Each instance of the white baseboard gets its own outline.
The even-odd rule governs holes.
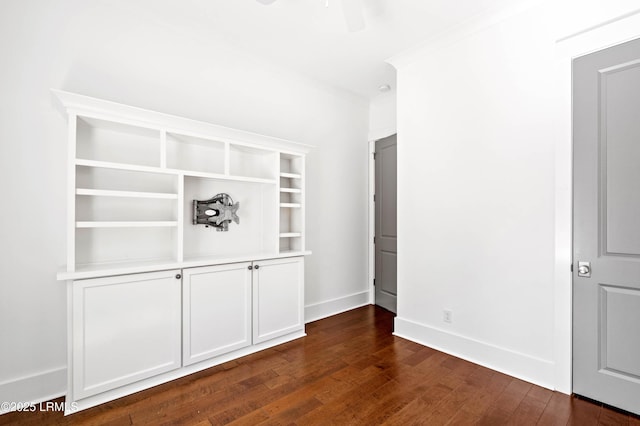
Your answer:
[[[555,379],[555,366],[553,362],[541,359],[459,335],[405,319],[396,317],[394,327],[394,335],[398,336],[483,366],[534,384],[553,390]]]
[[[66,368],[59,368],[53,370],[0,383],[0,402],[9,402],[9,411],[4,408],[0,408],[0,414],[15,410],[15,405],[21,403],[33,403],[35,404],[57,398],[64,395],[66,391]]]
[[[305,306],[305,323],[307,323],[321,319],[366,305],[370,304],[369,297],[369,291],[363,291],[365,292],[356,293],[342,297],[326,301]]]

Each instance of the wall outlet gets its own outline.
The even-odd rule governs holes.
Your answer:
[[[453,317],[452,319],[453,314],[451,310],[444,310],[443,313],[443,321],[447,323],[452,323],[453,319]]]

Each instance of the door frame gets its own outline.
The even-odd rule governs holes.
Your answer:
[[[375,159],[374,161],[375,145],[376,141],[383,138],[370,140],[368,143],[368,194],[367,196],[368,204],[368,278],[369,304],[375,304],[375,288],[374,284],[375,274],[375,247],[374,243],[375,229],[375,205],[374,201],[375,187]]]
[[[555,70],[558,98],[554,131],[557,136],[555,147],[555,261],[554,285],[555,291],[554,326],[554,350],[556,390],[568,394],[572,393],[572,325],[573,302],[572,297],[572,275],[570,267],[573,261],[573,154],[572,62],[574,58],[605,49],[640,37],[640,9],[634,11],[577,32],[560,37],[556,40],[555,59]]]

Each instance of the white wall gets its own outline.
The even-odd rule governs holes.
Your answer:
[[[0,52],[4,66],[0,67],[0,176],[3,188],[0,215],[0,269],[3,273],[0,296],[0,401],[26,401],[45,398],[64,392],[65,344],[65,284],[55,281],[55,273],[65,262],[65,119],[54,107],[49,88],[56,88],[295,141],[317,146],[308,156],[307,246],[314,254],[306,260],[306,303],[311,316],[320,317],[367,301],[366,210],[368,101],[329,88],[238,52],[227,40],[201,39],[168,23],[156,22],[128,8],[127,2],[68,0],[53,2],[42,0],[5,0],[0,7]],[[343,203],[349,208],[338,212],[334,207]]]
[[[397,132],[397,92],[395,89],[388,92],[382,93],[370,100],[369,111],[369,140],[371,141],[384,138]]]
[[[600,1],[580,2],[566,0],[562,2],[540,2],[524,12],[507,15],[487,26],[477,25],[463,33],[448,35],[422,50],[392,61],[398,68],[398,190],[398,284],[398,314],[395,333],[535,383],[566,392],[570,392],[570,258],[570,146],[570,58],[607,45],[595,25],[619,18],[630,20],[628,13],[638,6],[629,1]],[[582,31],[582,47],[563,52],[561,38]],[[622,42],[631,31],[610,33],[609,43]],[[453,310],[453,323],[443,322],[444,309]]]

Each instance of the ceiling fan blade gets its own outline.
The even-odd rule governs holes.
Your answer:
[[[364,30],[366,25],[364,17],[364,7],[363,0],[342,0],[342,7],[345,20],[347,28],[350,32],[355,32],[359,31]]]

